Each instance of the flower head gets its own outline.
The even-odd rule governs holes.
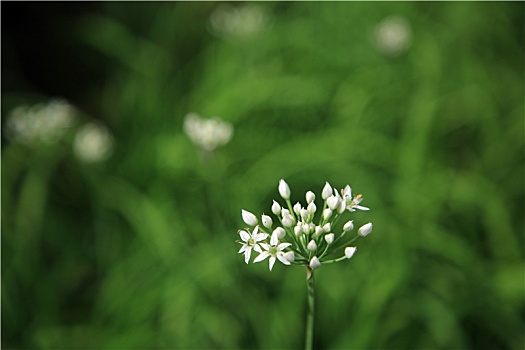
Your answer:
[[[272,226],[274,222],[270,216],[262,214],[261,218],[262,226],[259,226],[257,216],[243,209],[242,216],[245,223],[256,228],[251,235],[248,229],[239,232],[244,243],[239,253],[244,253],[246,262],[248,262],[252,249],[260,253],[252,262],[257,263],[269,258],[269,267],[271,271],[277,259],[285,265],[293,264],[306,266],[309,273],[318,268],[323,264],[337,262],[351,258],[356,251],[356,247],[345,247],[343,256],[335,259],[329,258],[345,244],[343,239],[346,234],[354,228],[353,220],[347,221],[342,228],[336,224],[345,211],[353,212],[357,209],[364,210],[369,209],[359,205],[362,199],[361,195],[353,197],[351,189],[348,185],[340,192],[332,188],[327,181],[320,196],[325,200],[322,207],[318,214],[313,191],[307,191],[305,196],[307,204],[304,208],[299,201],[293,206],[290,199],[291,191],[287,183],[281,178],[278,188],[280,196],[286,200],[286,204],[283,208],[277,201],[273,201],[271,210],[280,223],[274,230]],[[368,223],[359,228],[357,237],[351,238],[348,243],[354,242],[356,238],[370,234],[372,230],[372,223]]]

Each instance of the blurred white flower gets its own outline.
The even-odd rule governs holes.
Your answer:
[[[73,106],[63,100],[58,99],[49,101],[47,104],[38,104],[31,107],[25,106],[20,106],[16,108],[8,115],[5,127],[5,133],[7,138],[27,145],[48,144],[56,143],[68,128],[72,126],[75,120],[75,110]]]
[[[113,137],[105,126],[99,123],[89,122],[81,127],[77,132],[73,144],[73,148],[74,152],[79,159],[87,163],[93,163],[102,161],[108,158],[111,154],[113,150]]]
[[[183,129],[193,143],[207,151],[212,151],[219,146],[226,144],[230,141],[233,135],[234,129],[231,124],[216,117],[211,119],[207,119],[201,118],[197,113],[190,113],[186,115],[184,120]]]
[[[210,15],[210,22],[212,31],[219,36],[230,38],[248,38],[260,32],[269,25],[269,16],[263,7],[253,3],[243,4],[244,5],[234,6],[227,4],[220,4],[214,9]]]
[[[398,56],[405,52],[410,47],[412,40],[412,30],[410,24],[407,19],[401,16],[395,15],[394,16],[390,16],[381,21],[376,27],[373,33],[373,40],[376,47],[383,54],[390,56]]]

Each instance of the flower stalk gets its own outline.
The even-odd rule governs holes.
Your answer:
[[[313,271],[307,266],[307,311],[305,333],[305,350],[313,350],[314,334],[315,307],[315,284]]]

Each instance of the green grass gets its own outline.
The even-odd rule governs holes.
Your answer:
[[[309,189],[319,195],[326,180],[340,188],[349,183],[372,211],[353,215],[358,222],[373,221],[374,229],[349,262],[325,266],[316,272],[316,344],[318,348],[371,349],[521,349],[524,342],[524,220],[524,118],[523,3],[424,3],[306,2],[256,3],[268,13],[268,26],[251,37],[218,37],[210,29],[209,14],[219,3],[103,3],[101,13],[87,13],[68,30],[69,40],[100,59],[87,62],[87,70],[104,73],[101,85],[73,86],[78,100],[68,99],[81,110],[83,120],[102,119],[116,138],[113,156],[103,164],[85,165],[73,156],[70,133],[57,145],[31,148],[3,139],[2,156],[2,344],[3,348],[74,349],[302,348],[306,295],[303,269],[278,265],[270,274],[266,263],[245,265],[235,241],[242,226],[241,209],[268,214],[281,177],[291,185],[293,204]],[[235,126],[232,142],[205,158],[182,131],[183,117],[192,110],[206,117],[218,116]],[[377,52],[370,38],[376,24],[393,13],[406,17],[412,28],[412,44],[405,53],[393,58]],[[3,88],[3,122],[17,103],[31,104],[51,99],[44,90]]]

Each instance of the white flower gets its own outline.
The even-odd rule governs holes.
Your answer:
[[[343,230],[345,231],[349,231],[353,230],[354,227],[353,220],[349,220],[351,221],[346,222],[344,226],[343,225]]]
[[[273,214],[278,215],[281,213],[281,209],[282,209],[279,203],[274,200],[273,199],[273,203],[271,209]]]
[[[317,245],[315,241],[313,240],[311,240],[307,245],[307,249],[311,251],[313,251],[317,250]]]
[[[219,146],[227,144],[232,138],[234,130],[233,126],[229,123],[224,121],[217,117],[210,119],[201,118],[197,113],[189,113],[184,117],[183,129],[193,143],[207,151],[212,151]]]
[[[315,195],[312,191],[308,191],[306,194],[306,200],[308,204],[313,203],[315,199]]]
[[[322,228],[325,233],[326,231],[326,233],[331,231],[331,225],[330,223],[326,223]]]
[[[296,236],[300,236],[303,232],[303,226],[300,224],[298,224],[298,225],[294,227],[294,233]]]
[[[333,243],[335,237],[334,233],[331,233],[326,235],[325,234],[324,238],[328,245],[329,244]]]
[[[270,229],[272,227],[273,223],[271,217],[263,214],[262,217],[262,222],[265,227]]]
[[[290,198],[291,192],[289,185],[283,180],[285,179],[281,179],[279,183],[278,190],[282,198],[286,200]]]
[[[270,244],[265,243],[261,243],[261,245],[265,250],[254,259],[254,263],[262,261],[269,257],[269,266],[270,272],[273,267],[276,260],[277,259],[286,265],[291,265],[290,261],[285,257],[285,252],[282,251],[291,245],[291,243],[279,243],[278,239],[276,235],[272,235],[271,239]]]
[[[345,257],[348,259],[350,259],[354,254],[355,253],[357,248],[355,247],[346,247],[345,250]]]
[[[326,182],[326,183],[322,190],[322,199],[325,200],[329,197],[331,196],[332,192],[332,188],[328,182]]]
[[[242,217],[244,222],[250,226],[254,226],[258,224],[258,221],[256,216],[250,212],[249,212],[245,210],[241,210]]]
[[[283,208],[281,211],[281,215],[283,219],[285,217],[287,216],[291,216],[290,211],[287,209]]]
[[[309,264],[309,265],[312,270],[315,269],[319,268],[321,266],[321,262],[319,260],[315,255],[311,260]]]
[[[362,195],[360,194],[357,195],[352,198],[352,192],[351,187],[347,185],[344,190],[343,193],[343,200],[345,201],[346,205],[346,210],[347,208],[350,212],[354,212],[356,208],[357,209],[365,211],[371,210],[367,207],[361,206],[358,204],[361,203],[363,199]]]
[[[262,250],[258,243],[259,242],[267,238],[268,235],[265,233],[258,233],[258,226],[256,226],[251,234],[249,232],[242,230],[239,231],[239,235],[244,243],[240,249],[238,253],[244,253],[245,259],[246,264],[248,264],[250,257],[252,249],[260,253],[262,252]]]
[[[76,134],[73,143],[74,152],[78,158],[86,163],[93,163],[105,160],[111,155],[113,147],[113,138],[106,127],[103,125],[98,123],[90,122],[81,127]]]
[[[359,228],[358,233],[360,236],[364,237],[370,234],[372,231],[373,226],[371,222],[368,223],[364,225]]]

